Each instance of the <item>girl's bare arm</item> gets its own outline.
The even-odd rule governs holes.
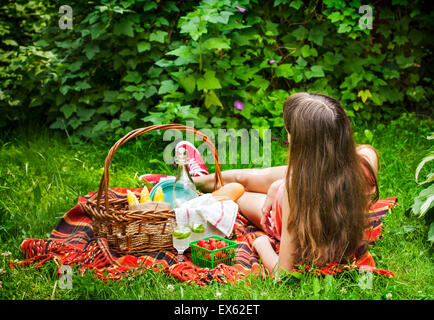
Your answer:
[[[287,227],[289,214],[290,214],[288,197],[287,193],[286,186],[285,186],[283,194],[282,205],[282,229],[280,247],[278,263],[279,265],[279,270],[291,270],[293,266],[293,258],[295,250],[293,237],[291,232],[290,234]]]

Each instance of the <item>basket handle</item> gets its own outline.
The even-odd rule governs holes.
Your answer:
[[[204,141],[208,145],[212,152],[216,164],[214,179],[214,190],[216,190],[219,184],[223,187],[223,180],[217,151],[212,141],[204,134],[197,129],[180,124],[167,124],[163,125],[155,125],[143,128],[136,129],[130,132],[116,142],[109,151],[105,161],[103,175],[101,179],[97,196],[97,203],[96,208],[99,213],[100,211],[100,202],[103,190],[104,191],[105,205],[106,211],[109,207],[108,195],[109,175],[109,166],[112,159],[119,147],[128,141],[147,132],[155,130],[168,130],[166,129],[185,131],[193,133]]]

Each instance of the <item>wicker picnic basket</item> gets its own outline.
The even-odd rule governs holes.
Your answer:
[[[138,256],[148,252],[155,252],[165,250],[174,250],[172,240],[172,232],[176,223],[175,214],[169,203],[151,202],[146,209],[136,210],[130,210],[128,204],[127,197],[123,198],[110,199],[109,180],[109,166],[112,159],[119,147],[131,139],[153,130],[177,130],[190,132],[201,138],[211,149],[215,162],[214,190],[223,185],[223,181],[217,151],[212,141],[205,135],[196,129],[179,124],[167,124],[165,125],[155,125],[134,130],[130,132],[116,142],[109,151],[104,164],[104,172],[100,182],[96,200],[88,200],[84,205],[85,212],[91,218],[93,230],[96,237],[106,238],[112,251],[122,255],[133,255]]]

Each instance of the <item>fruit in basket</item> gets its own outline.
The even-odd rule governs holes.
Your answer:
[[[146,186],[142,189],[140,197],[140,203],[150,202],[152,201],[150,196],[148,188]]]
[[[207,244],[207,241],[203,240],[199,240],[196,244],[197,246],[202,247],[203,247],[204,244]]]
[[[211,251],[215,249],[212,249],[211,245],[207,243],[206,243],[202,245],[202,248],[206,249]]]
[[[157,202],[164,202],[164,194],[162,189],[160,185],[159,187],[157,187],[154,197],[154,201]]]
[[[197,241],[196,245],[199,247],[209,250],[215,250],[224,248],[228,246],[228,245],[224,240],[214,239],[216,238],[211,238],[207,240],[209,241],[203,240],[201,240]]]
[[[208,241],[213,250],[217,249],[217,244],[219,241],[219,240],[214,238],[210,238]]]
[[[135,205],[139,204],[139,202],[136,196],[132,191],[128,190],[127,191],[127,198],[129,206]]]
[[[217,249],[220,249],[228,246],[228,244],[224,241],[219,241],[217,244]]]

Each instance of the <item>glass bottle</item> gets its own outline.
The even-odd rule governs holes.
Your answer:
[[[189,200],[198,196],[196,187],[193,181],[187,168],[187,161],[186,150],[181,147],[177,149],[175,157],[175,161],[178,165],[178,170],[176,178],[174,183],[173,190],[173,208],[177,208],[181,206],[185,202]]]

